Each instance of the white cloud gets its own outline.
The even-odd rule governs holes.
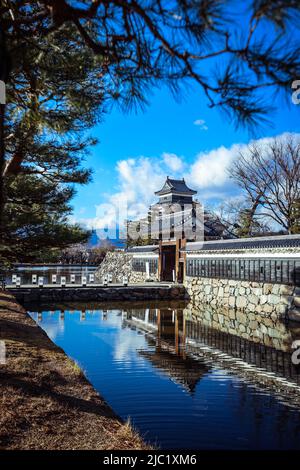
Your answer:
[[[109,232],[100,233],[98,232],[98,236],[106,238],[106,237],[115,238],[116,232],[116,220],[121,224],[127,219],[137,219],[146,215],[149,207],[156,199],[154,192],[162,187],[168,170],[164,162],[164,158],[153,158],[141,156],[135,159],[131,158],[119,161],[116,166],[117,178],[117,190],[114,194],[107,195],[105,203],[96,206],[96,216],[93,218],[79,220],[79,222],[84,223],[90,228],[103,229],[105,226],[110,228]],[[172,161],[174,167],[175,157]]]
[[[163,153],[162,157],[164,162],[166,166],[174,172],[177,172],[182,170],[184,166],[184,163],[181,157],[179,157],[175,154],[171,153]]]
[[[196,119],[198,120],[195,120],[193,124],[199,127],[200,129],[205,131],[208,130],[208,127],[205,120],[201,119]]]
[[[172,17],[176,20],[181,21],[182,20],[182,16],[175,13],[171,15],[173,16]]]
[[[227,148],[223,146],[213,150],[199,153],[196,157],[195,161],[190,166],[188,172],[184,175],[187,181],[200,192],[199,196],[201,200],[203,190],[207,190],[215,192],[216,188],[221,189],[222,191],[226,190],[224,194],[228,193],[228,189],[231,190],[233,186],[232,180],[230,180],[229,169],[234,160],[236,160],[241,152],[245,155],[247,152],[248,144],[233,144],[231,147]],[[284,133],[276,137],[268,137],[250,141],[250,145],[254,143],[260,146],[262,152],[275,139],[283,140],[292,134]],[[296,135],[300,137],[300,134],[294,134]]]
[[[89,226],[101,229],[106,226],[111,228],[111,232],[104,232],[112,238],[115,237],[116,218],[121,224],[126,218],[137,219],[146,215],[150,204],[154,203],[158,199],[153,193],[161,188],[171,169],[173,178],[180,178],[184,176],[187,183],[190,187],[198,191],[197,198],[210,205],[220,201],[239,194],[239,190],[230,179],[229,170],[232,163],[238,156],[240,151],[246,152],[247,144],[235,144],[228,148],[222,146],[216,149],[199,153],[191,164],[187,164],[183,158],[171,153],[163,153],[160,158],[143,156],[121,160],[116,164],[117,182],[117,188],[116,192],[106,196],[105,204],[96,205],[96,214],[94,218],[77,220]],[[274,138],[264,138],[257,141],[264,148]],[[280,139],[284,138],[289,134],[285,133],[277,137]],[[126,208],[128,204],[128,213]]]
[[[172,177],[180,177],[184,166],[183,160],[175,154],[165,153],[159,158],[142,156],[135,159],[131,158],[119,161],[116,167],[118,178],[118,191],[107,197],[107,203],[111,206],[100,204],[96,209],[97,214],[96,219],[96,223],[98,227],[103,226],[103,221],[110,226],[110,221],[116,217],[116,207],[120,212],[118,217],[120,222],[124,219],[137,219],[145,215],[149,207],[157,198],[153,193],[163,186],[167,174],[172,170]]]
[[[240,147],[239,145],[233,145],[230,149],[223,146],[208,152],[202,152],[196,156],[195,162],[190,166],[189,171],[185,176],[188,181],[198,189],[207,188],[221,187],[228,183],[229,177],[227,172],[231,164],[238,154]]]

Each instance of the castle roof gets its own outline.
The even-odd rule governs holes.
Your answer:
[[[186,184],[184,178],[181,180],[172,179],[168,177],[167,178],[161,190],[155,192],[156,195],[161,196],[159,195],[164,195],[170,193],[177,193],[189,195],[193,195],[197,193],[197,191],[195,191],[189,188]]]

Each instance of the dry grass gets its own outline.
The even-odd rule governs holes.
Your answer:
[[[119,418],[98,394],[87,380],[78,365],[69,359],[61,349],[54,345],[43,331],[16,302],[14,298],[0,291],[0,340],[5,340],[7,355],[7,365],[0,365],[1,394],[0,399],[0,449],[93,449],[97,450],[112,449],[128,450],[149,448],[129,423],[123,423]]]

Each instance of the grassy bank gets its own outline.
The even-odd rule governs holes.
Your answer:
[[[0,340],[5,340],[6,350],[6,364],[0,366],[1,393],[0,398],[0,449],[93,449],[97,450],[110,449],[144,449],[148,447],[128,423],[123,423],[93,388],[77,365],[67,357],[63,350],[56,346],[15,300],[12,296],[0,291]]]

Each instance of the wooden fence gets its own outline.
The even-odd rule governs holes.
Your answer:
[[[188,257],[186,267],[186,275],[194,277],[222,278],[226,279],[241,280],[272,283],[278,283],[300,286],[300,260],[298,259],[220,259],[210,259],[192,258]]]

